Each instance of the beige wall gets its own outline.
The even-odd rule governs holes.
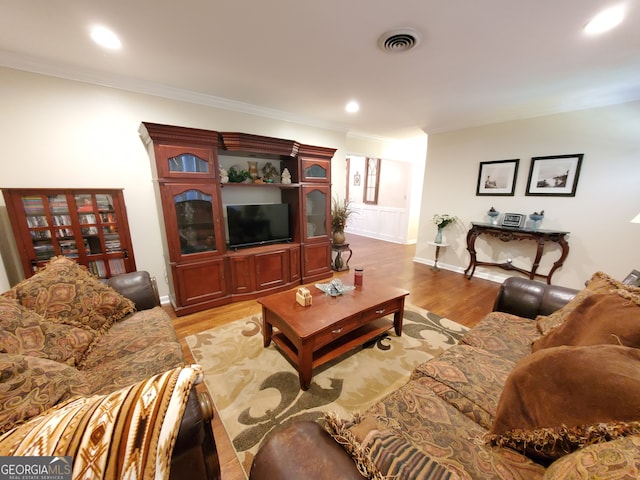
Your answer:
[[[346,136],[343,132],[333,131],[188,103],[8,69],[0,67],[0,90],[2,94],[2,106],[0,110],[0,136],[2,147],[0,162],[0,187],[100,187],[123,188],[137,267],[148,271],[158,279],[161,295],[167,295],[160,225],[153,188],[149,158],[138,134],[139,125],[143,121],[223,131],[237,131],[297,140],[302,143],[337,148],[334,185],[344,189],[344,163]],[[22,274],[4,204],[0,198],[0,255],[5,264],[0,270],[0,284],[5,270],[10,283],[14,284]]]
[[[526,213],[545,208],[545,227],[571,230],[571,250],[566,265],[554,276],[554,283],[577,287],[596,269],[604,270],[619,278],[640,265],[637,245],[640,240],[640,225],[628,223],[640,210],[640,102],[439,134],[430,135],[426,167],[418,160],[426,155],[426,137],[399,141],[358,139],[340,132],[210,107],[8,69],[0,67],[0,91],[3,97],[0,112],[0,138],[4,147],[0,159],[0,187],[101,187],[124,188],[137,267],[151,272],[158,280],[162,296],[167,294],[160,228],[147,153],[137,131],[141,121],[217,130],[238,131],[297,140],[304,143],[337,148],[332,178],[334,192],[345,192],[345,153],[350,153],[413,162],[412,213],[418,240],[416,260],[428,263],[433,257],[433,248],[425,244],[436,235],[431,218],[434,213],[452,213],[461,217],[461,224],[447,229],[446,236],[453,245],[442,253],[441,264],[462,271],[468,262],[464,236],[471,220],[482,220],[487,209],[492,205],[500,210]],[[576,198],[524,197],[530,156],[562,154],[583,152],[585,156]],[[515,197],[475,197],[478,162],[520,157],[521,161]],[[21,273],[4,205],[0,198],[0,289],[5,276],[13,284]],[[502,271],[493,269],[485,273],[499,279]],[[485,247],[499,255],[502,245]],[[522,250],[522,260],[529,254]]]
[[[544,208],[545,218],[541,228],[570,230],[570,252],[564,266],[554,274],[553,283],[578,288],[598,269],[622,279],[634,268],[640,267],[640,226],[629,222],[640,210],[640,101],[616,106],[580,111],[431,135],[429,141],[416,260],[425,263],[432,262],[434,248],[425,243],[434,239],[436,229],[431,217],[436,213],[456,214],[462,222],[445,229],[445,237],[452,245],[441,252],[440,265],[460,272],[466,268],[469,258],[466,248],[466,233],[471,221],[485,221],[487,211],[492,205],[501,212],[530,213]],[[584,153],[576,197],[537,197],[525,195],[531,156]],[[519,158],[520,164],[514,197],[475,196],[479,162]],[[488,242],[478,240],[479,259],[489,257],[503,261],[511,257],[515,264],[527,265],[534,246],[528,242],[504,243],[496,240]],[[478,267],[477,273],[499,281],[509,274],[504,270]],[[540,270],[545,272],[559,254],[553,247],[544,257]]]

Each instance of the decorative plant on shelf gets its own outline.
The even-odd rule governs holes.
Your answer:
[[[246,170],[240,169],[239,172],[236,166],[229,167],[228,173],[229,181],[233,183],[241,183],[245,181],[245,180],[249,178],[249,172]]]
[[[331,226],[333,241],[336,244],[342,244],[345,240],[344,231],[348,218],[354,213],[355,213],[351,206],[351,201],[345,199],[341,201],[337,198],[332,199],[331,222]]]
[[[445,227],[450,224],[457,222],[458,218],[454,216],[447,214],[435,214],[433,217],[433,222],[437,227],[438,231],[435,239],[435,243],[442,244],[442,232]]]

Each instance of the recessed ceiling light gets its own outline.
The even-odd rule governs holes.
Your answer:
[[[624,17],[624,10],[622,6],[618,6],[609,8],[601,12],[585,25],[584,30],[587,34],[597,34],[605,32],[612,29],[620,24]]]
[[[360,107],[357,101],[351,101],[347,103],[345,107],[345,110],[350,113],[354,113],[358,112]]]
[[[92,29],[91,34],[91,38],[98,44],[103,47],[110,49],[117,49],[121,48],[121,41],[114,32],[107,28],[101,26],[97,26]]]

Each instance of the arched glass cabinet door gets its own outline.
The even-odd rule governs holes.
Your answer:
[[[302,174],[302,181],[307,182],[314,182],[329,183],[329,170],[330,162],[326,160],[311,158],[301,158]]]
[[[215,156],[213,149],[198,147],[168,146],[165,145],[160,147],[160,156],[157,162],[159,177],[169,178],[198,179],[216,177]]]
[[[213,211],[214,206],[212,195],[206,193],[196,189],[190,189],[173,196],[173,200],[181,255],[185,255],[212,251],[216,250],[216,240],[215,223]]]
[[[324,186],[303,186],[304,198],[304,212],[306,224],[304,229],[305,233],[305,239],[324,238],[328,237],[329,188]]]
[[[220,235],[217,226],[216,204],[217,200],[213,185],[203,185],[199,186],[174,184],[165,186],[163,198],[164,208],[174,220],[167,222],[167,230],[172,261],[177,261],[182,258],[200,254],[208,254],[219,251],[218,243]]]

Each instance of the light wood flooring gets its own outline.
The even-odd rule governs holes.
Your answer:
[[[499,284],[486,280],[475,278],[468,280],[461,274],[445,270],[435,271],[429,266],[413,262],[415,251],[415,245],[401,245],[349,234],[346,237],[354,253],[349,263],[351,270],[334,274],[338,277],[343,277],[344,283],[353,284],[353,266],[362,266],[364,270],[364,283],[369,278],[383,278],[391,284],[410,291],[407,302],[470,327],[474,326],[480,320],[492,309],[494,299],[499,288]],[[251,315],[261,313],[260,305],[255,301],[246,301],[228,305],[177,318],[170,306],[164,306],[165,310],[172,316],[177,333],[181,341],[187,361],[192,363],[193,359],[184,339],[188,336]],[[222,480],[245,480],[244,475],[224,428],[216,414],[213,424],[214,434],[220,459]]]

